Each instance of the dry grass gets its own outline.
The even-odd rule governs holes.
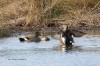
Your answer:
[[[100,1],[98,0],[70,0],[66,2],[68,3],[63,5],[65,6],[64,10],[65,8],[68,13],[65,17],[66,19],[65,23],[69,24],[69,25],[74,27],[78,26],[82,26],[78,24],[83,23],[87,25],[88,26],[95,26],[93,25],[98,26],[100,26],[100,22],[99,24],[100,18]],[[65,3],[64,1],[63,3]]]
[[[69,25],[71,26],[76,26],[77,24],[82,22],[87,24],[89,25],[93,25],[95,24],[100,26],[99,20],[100,22],[100,15],[99,17],[100,11],[100,1],[98,0],[0,0],[0,28],[17,27],[19,25],[21,27],[29,26],[31,25],[44,24],[42,23],[46,21],[44,20],[51,19],[66,19],[65,23],[71,24]]]

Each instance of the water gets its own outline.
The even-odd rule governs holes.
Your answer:
[[[64,50],[59,50],[59,41],[55,39],[51,38],[50,39],[52,40],[45,42],[46,41],[39,42],[41,43],[27,42],[20,42],[18,39],[18,37],[12,37],[0,39],[0,66],[100,66],[100,35],[98,34],[92,35],[94,34],[88,34],[78,38],[74,38],[75,42],[73,45],[74,45],[72,50],[67,52],[62,51]]]

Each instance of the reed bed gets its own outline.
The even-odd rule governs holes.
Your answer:
[[[52,22],[56,22],[58,25],[58,23],[60,24],[65,23],[63,24],[68,24],[70,26],[74,27],[78,26],[76,27],[84,26],[84,25],[89,27],[90,26],[100,26],[100,0],[0,0],[0,28],[6,29],[7,28],[11,28],[16,29],[24,27],[27,28],[27,27],[40,26],[46,26]],[[61,20],[65,19],[64,20],[64,21]]]

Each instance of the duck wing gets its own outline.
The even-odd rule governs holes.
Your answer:
[[[78,30],[72,29],[73,35],[75,37],[80,37],[86,34],[86,33]]]

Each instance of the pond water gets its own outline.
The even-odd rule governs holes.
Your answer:
[[[18,40],[18,36],[6,38],[0,39],[0,66],[100,66],[100,34],[96,34],[96,32],[94,36],[94,32],[93,34],[87,34],[81,37],[74,37],[75,43],[72,45],[74,45],[72,50],[67,52],[66,52],[62,50],[58,50],[59,42],[58,40],[54,39],[49,36],[51,40],[46,42],[44,41],[38,42],[40,43],[28,42],[21,42]]]

